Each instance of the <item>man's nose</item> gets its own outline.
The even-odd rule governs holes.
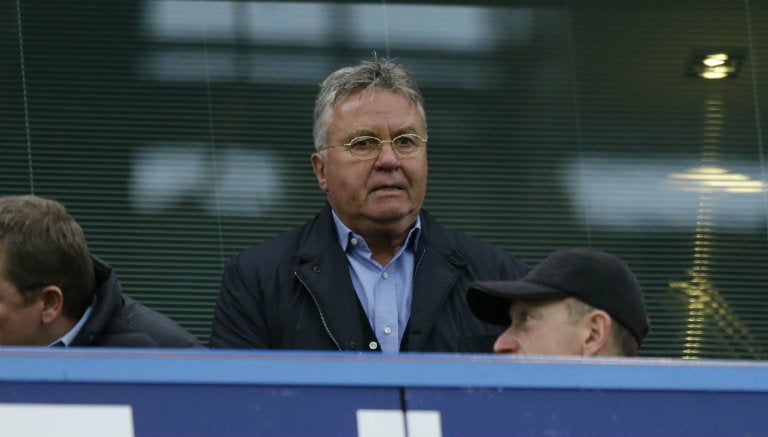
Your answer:
[[[511,331],[511,329],[507,329],[499,336],[494,344],[493,349],[494,353],[505,354],[514,354],[519,352],[520,345],[514,334]]]
[[[399,157],[396,153],[391,140],[382,140],[380,146],[379,153],[377,157],[377,161],[382,165],[395,164],[399,163]]]

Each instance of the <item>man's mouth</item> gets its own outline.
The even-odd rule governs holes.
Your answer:
[[[395,190],[401,190],[404,188],[394,185],[382,185],[384,186],[379,186],[374,188],[372,191],[376,191]]]

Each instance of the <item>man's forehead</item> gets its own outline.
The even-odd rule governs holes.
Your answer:
[[[339,100],[334,106],[334,112],[344,112],[352,110],[359,111],[361,110],[376,113],[384,110],[379,107],[383,104],[390,104],[394,103],[406,107],[410,110],[417,109],[416,103],[403,94],[387,90],[362,90],[350,94]]]
[[[369,100],[361,96],[362,100],[358,99],[357,94],[348,96],[334,107],[333,115],[328,129],[331,135],[355,136],[366,135],[377,136],[381,134],[382,129],[386,129],[397,134],[408,133],[425,134],[426,124],[424,119],[416,104],[405,96],[389,91],[377,91],[377,97]],[[365,90],[365,94],[371,93]]]

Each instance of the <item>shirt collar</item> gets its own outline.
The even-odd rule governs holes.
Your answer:
[[[50,347],[55,345],[69,347],[70,345],[87,321],[92,313],[96,303],[96,298],[94,297],[93,301],[86,310],[76,325],[72,328],[63,336],[59,339],[47,347]]]
[[[332,214],[336,227],[338,240],[344,252],[346,252],[350,244],[351,238],[356,238],[365,241],[363,237],[356,234],[341,221],[336,212],[332,210]],[[421,230],[421,224],[420,215],[418,215],[416,222],[409,232],[405,242],[406,247],[412,250],[416,250],[420,238]]]

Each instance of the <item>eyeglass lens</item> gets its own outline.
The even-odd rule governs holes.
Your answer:
[[[417,155],[424,145],[424,141],[418,136],[414,134],[405,134],[396,137],[391,140],[383,141],[375,137],[369,136],[358,137],[353,139],[346,145],[348,150],[354,157],[364,159],[370,159],[377,156],[384,142],[390,142],[395,153],[400,157],[412,157]]]

